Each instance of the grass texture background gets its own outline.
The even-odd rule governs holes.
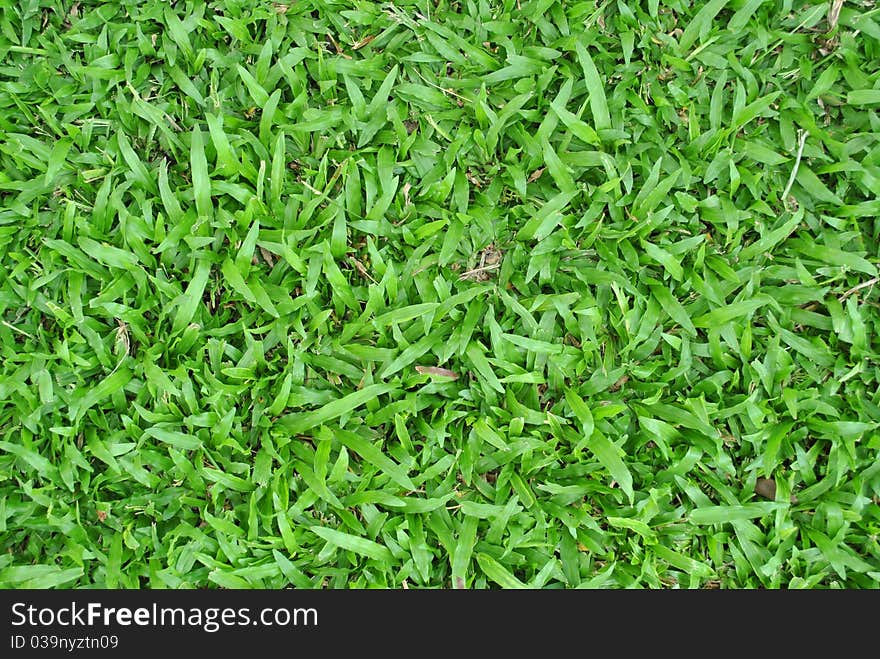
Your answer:
[[[877,588],[880,583],[880,360],[880,253],[880,9],[873,1],[727,0],[688,2],[513,0],[124,2],[0,0],[0,586],[19,588],[302,588],[401,587]]]

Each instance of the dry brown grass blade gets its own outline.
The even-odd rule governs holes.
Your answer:
[[[834,30],[838,23],[841,10],[845,0],[831,0],[827,19],[829,32],[830,31]]]
[[[441,367],[427,366],[420,366],[416,365],[415,369],[418,373],[422,374],[435,375],[449,377],[453,379],[458,379],[458,374],[453,371]]]

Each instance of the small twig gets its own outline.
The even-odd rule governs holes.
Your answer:
[[[870,279],[855,286],[842,294],[838,299],[842,301],[852,294],[860,290],[865,288],[872,287],[880,281],[880,277],[875,277]]]
[[[324,193],[317,189],[307,182],[305,181],[301,181],[302,185],[318,196],[322,196],[326,193]]]
[[[796,177],[800,164],[807,135],[806,131],[802,130],[799,133],[798,149],[795,163],[782,196],[783,205],[787,210],[788,206],[787,198]]]
[[[3,320],[1,324],[31,339],[34,339],[34,337],[28,333],[22,330],[17,328],[11,324],[4,320]]]
[[[349,257],[349,261],[353,264],[358,272],[363,276],[371,281],[375,284],[377,284],[377,282],[370,274],[365,267],[357,258],[353,257]]]
[[[500,263],[497,263],[476,268],[463,273],[459,277],[459,279],[465,279],[473,275],[478,274],[485,271],[492,270],[496,269],[500,267]]]
[[[172,127],[178,132],[182,132],[183,129],[180,126],[168,113],[165,113],[165,118]]]
[[[472,102],[469,98],[463,96],[457,93],[453,90],[449,88],[445,88],[429,80],[423,75],[418,71],[415,72],[422,78],[422,80],[431,86],[447,94],[449,94],[465,102]]]

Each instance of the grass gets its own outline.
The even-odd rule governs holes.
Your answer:
[[[549,0],[338,2],[332,0],[179,2],[1,0],[0,83],[0,586],[20,588],[538,587],[877,588],[880,583],[880,341],[880,8],[872,1],[763,0],[564,2]]]

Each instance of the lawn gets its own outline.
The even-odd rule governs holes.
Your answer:
[[[707,1],[399,0],[392,3],[321,0],[181,2],[0,0],[0,586],[16,588],[878,588],[880,584],[880,9],[874,1],[714,0]]]

